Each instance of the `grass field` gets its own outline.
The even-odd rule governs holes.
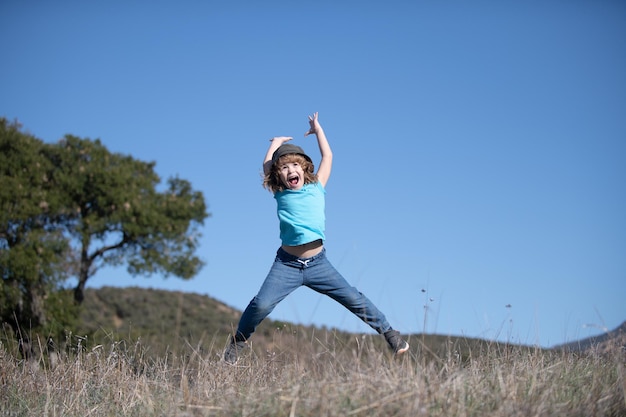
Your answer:
[[[0,416],[272,416],[447,416],[626,416],[624,367],[625,353],[620,345],[578,353],[490,343],[461,352],[458,341],[450,342],[446,348],[435,352],[415,337],[410,339],[411,351],[399,358],[393,358],[375,336],[355,336],[346,340],[334,338],[332,332],[304,336],[287,332],[276,332],[271,350],[259,350],[253,345],[235,366],[222,363],[221,356],[226,340],[224,336],[215,337],[200,348],[188,345],[176,353],[154,358],[145,353],[150,349],[139,342],[114,341],[87,348],[76,342],[54,360],[47,356],[29,363],[15,359],[6,346],[0,346]]]

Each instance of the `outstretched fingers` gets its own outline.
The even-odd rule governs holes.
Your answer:
[[[311,134],[315,134],[317,131],[317,127],[319,126],[318,117],[318,112],[316,112],[312,114],[314,115],[310,115],[308,116],[310,127],[310,129],[305,133],[305,137]]]

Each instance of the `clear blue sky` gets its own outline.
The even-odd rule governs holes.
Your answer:
[[[103,269],[89,285],[141,286],[203,293],[243,310],[266,276],[279,243],[274,199],[261,186],[260,166],[271,136],[289,135],[316,160],[320,160],[313,137],[304,138],[308,114],[317,111],[335,154],[333,174],[327,187],[327,248],[330,259],[347,279],[374,301],[398,330],[468,336],[550,346],[614,329],[626,319],[626,3],[622,1],[458,1],[235,2],[167,1],[57,2],[4,0],[0,5],[1,64],[0,69],[0,116],[19,120],[27,131],[51,143],[68,133],[102,141],[109,150],[154,162],[161,178],[178,175],[203,192],[210,211],[199,253],[208,264],[194,280],[130,277],[121,269]],[[271,318],[362,332],[370,329],[333,301],[302,287],[280,304]]]

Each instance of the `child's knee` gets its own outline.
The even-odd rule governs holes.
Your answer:
[[[276,303],[272,302],[272,301],[257,297],[254,297],[251,304],[252,304],[254,308],[257,312],[265,316],[269,314],[273,309],[275,307]]]
[[[353,287],[352,287],[350,291],[346,291],[338,301],[347,307],[351,309],[357,308],[363,308],[367,304],[365,296],[360,292]]]

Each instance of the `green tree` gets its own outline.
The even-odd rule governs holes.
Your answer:
[[[199,229],[207,215],[203,194],[193,190],[188,181],[176,177],[168,179],[166,189],[160,192],[156,188],[161,180],[154,171],[155,163],[136,160],[129,156],[109,152],[99,140],[92,141],[68,135],[58,143],[48,148],[48,158],[55,167],[54,176],[63,194],[62,200],[67,215],[62,221],[62,226],[71,238],[75,270],[71,272],[77,279],[75,298],[78,303],[83,301],[86,282],[103,266],[127,263],[129,273],[134,275],[160,273],[188,279],[197,274],[204,263],[194,254],[201,236]]]
[[[61,290],[70,277],[75,278],[73,297],[78,305],[83,301],[86,282],[103,266],[125,264],[132,275],[160,273],[188,279],[197,274],[203,263],[195,254],[201,236],[199,228],[208,216],[202,192],[193,190],[188,181],[175,177],[168,179],[163,191],[156,190],[161,181],[154,169],[155,163],[136,160],[130,156],[109,152],[101,142],[68,135],[57,143],[49,144],[21,131],[19,125],[0,118],[0,271],[2,278],[0,297],[3,322],[12,314],[22,323],[35,318],[36,326],[48,323],[44,300],[48,299],[50,305],[60,306],[62,297],[48,297],[52,292]]]
[[[69,245],[62,232],[54,223],[61,204],[51,177],[53,167],[45,156],[43,143],[30,135],[20,132],[20,125],[0,118],[0,275],[2,279],[0,286],[0,315],[4,323],[8,323],[21,340],[28,341],[30,330],[39,330],[48,334],[56,333],[72,317],[60,313],[59,301],[63,296],[60,291],[62,282],[69,277],[66,258],[69,251]],[[57,318],[51,320],[51,313]]]

